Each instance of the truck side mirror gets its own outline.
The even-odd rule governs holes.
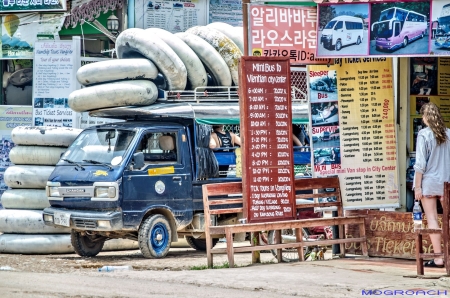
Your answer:
[[[144,159],[144,154],[142,152],[138,152],[133,154],[132,163],[133,169],[139,169],[145,166]]]

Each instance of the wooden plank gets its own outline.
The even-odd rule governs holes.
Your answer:
[[[310,219],[306,219],[302,220],[301,227],[307,227],[326,226],[341,225],[363,223],[364,221],[364,217],[337,217],[333,218],[326,218]]]
[[[336,196],[339,194],[336,192],[321,192],[321,193],[303,194],[296,194],[296,199],[305,199],[316,198],[331,197]]]
[[[328,207],[339,206],[340,204],[340,202],[328,202],[326,203],[313,203],[297,204],[296,207],[298,209],[315,208],[319,207],[323,208],[324,207]]]
[[[415,250],[416,252],[415,235],[411,212],[397,212],[370,210],[345,210],[345,216],[366,215],[365,226],[368,248],[368,255],[372,257],[387,257],[411,259],[416,259]],[[345,231],[346,237],[360,237],[359,227],[355,225],[347,225]],[[345,246],[346,253],[353,254],[362,254],[362,250],[360,244],[350,244]],[[433,252],[433,250],[429,235],[424,235],[421,243],[425,253]],[[438,221],[442,223],[442,215],[438,215]],[[427,224],[426,215],[423,221],[425,228]]]
[[[269,222],[246,224],[240,224],[221,226],[210,226],[211,234],[217,233],[219,231],[224,227],[232,229],[233,233],[248,232],[252,232],[274,230],[291,229],[305,227],[311,227],[333,225],[351,224],[355,224],[364,222],[364,217],[358,216],[354,216],[350,217],[321,218],[313,219],[304,219],[287,221]]]
[[[222,195],[233,194],[238,194],[242,193],[242,183],[240,182],[228,182],[226,183],[218,183],[206,184],[202,186],[203,190],[203,193],[207,193],[209,197],[210,196]]]
[[[310,241],[289,243],[273,244],[262,245],[254,246],[249,245],[247,246],[234,247],[234,253],[247,252],[265,250],[270,250],[283,249],[303,247],[309,246],[313,244],[316,245],[330,245],[335,244],[340,242],[338,241],[343,241],[344,243],[348,243],[354,241],[360,242],[365,240],[362,238],[356,238],[354,239],[341,239],[314,241]],[[227,253],[227,248],[215,248],[211,250],[211,253],[216,254],[220,254]]]
[[[307,190],[314,189],[335,188],[340,188],[339,179],[338,177],[328,177],[324,178],[303,178],[294,180],[296,190]]]
[[[420,256],[423,259],[437,258],[445,256],[444,255],[444,253],[421,253]]]
[[[210,210],[210,215],[226,214],[235,213],[243,212],[243,208],[241,207],[239,208],[234,208],[224,209],[220,209]]]
[[[241,204],[243,203],[243,199],[241,198],[232,198],[228,199],[223,199],[211,200],[211,198],[208,202],[210,206],[220,205],[231,204]]]
[[[208,229],[210,230],[210,234],[213,235],[224,235],[225,233],[225,226],[212,226]]]
[[[428,234],[438,234],[442,233],[442,229],[437,229],[427,228],[423,228],[425,229],[420,229],[416,231],[415,232],[415,233],[419,233],[423,235]]]

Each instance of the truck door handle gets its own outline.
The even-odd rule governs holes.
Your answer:
[[[183,177],[177,176],[175,176],[171,179],[173,179],[173,181],[177,182],[181,182],[182,178]]]

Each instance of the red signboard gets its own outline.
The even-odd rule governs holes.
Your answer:
[[[291,64],[323,64],[332,63],[331,59],[316,59],[317,21],[317,8],[304,6],[286,6],[250,5],[249,10],[249,36],[248,41],[249,47],[249,51],[248,55],[256,56],[277,57],[286,57],[290,59]]]
[[[242,176],[245,216],[249,222],[263,222],[292,219],[294,218],[294,210],[293,198],[295,194],[293,176],[294,171],[293,162],[291,95],[290,86],[290,68],[289,59],[283,58],[249,57],[242,57],[241,62],[240,102],[241,136],[243,144],[242,165]]]

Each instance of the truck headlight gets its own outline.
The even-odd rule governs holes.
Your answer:
[[[60,197],[59,190],[60,189],[56,186],[48,186],[48,196],[51,197]]]
[[[95,188],[95,197],[98,198],[115,198],[116,196],[116,188],[112,186],[108,187],[106,186],[104,187],[98,186],[96,187]]]
[[[51,215],[44,214],[43,218],[45,222],[52,222],[53,224],[53,216]]]
[[[97,223],[99,228],[111,228],[111,222],[107,220],[98,220]]]

